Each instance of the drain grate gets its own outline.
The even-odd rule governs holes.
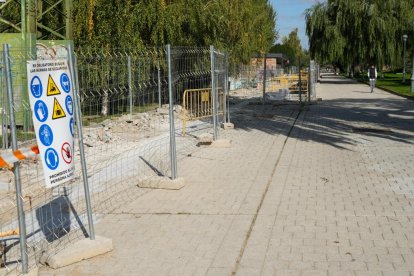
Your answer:
[[[358,133],[394,133],[390,129],[380,128],[360,127],[356,127],[352,128],[352,131]]]

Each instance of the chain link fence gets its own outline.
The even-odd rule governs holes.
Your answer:
[[[141,182],[153,177],[168,177],[174,179],[179,173],[177,159],[183,158],[196,149],[198,137],[205,134],[213,135],[218,140],[221,125],[229,116],[226,98],[227,70],[226,55],[212,48],[167,47],[163,48],[149,48],[140,51],[119,49],[77,49],[74,65],[79,86],[77,90],[82,113],[81,121],[75,123],[82,125],[83,138],[74,130],[75,146],[80,139],[83,143],[92,205],[93,221],[98,221],[106,214],[115,210],[122,204],[152,191],[138,187]],[[89,236],[87,208],[85,200],[79,149],[75,147],[75,176],[73,180],[52,188],[45,188],[42,166],[38,158],[29,158],[17,163],[14,168],[3,168],[0,172],[0,274],[24,270],[25,265],[29,269],[47,261],[48,257],[64,249],[75,241]],[[35,56],[28,54],[26,49],[11,48],[8,58],[12,69],[13,102],[7,98],[5,60],[1,51],[0,62],[2,133],[2,156],[11,152],[10,102],[16,119],[18,149],[25,148],[36,143],[27,91],[26,61]],[[184,92],[193,89],[209,89],[208,100],[213,103],[203,118],[190,118],[184,126],[182,114],[188,111],[183,108]],[[18,165],[20,182],[22,206],[24,227],[19,226],[19,218],[16,206],[16,169]],[[20,247],[22,228],[26,229],[24,246]],[[203,104],[201,96],[197,102],[194,98],[192,104],[197,107]],[[28,261],[21,257],[22,248]],[[188,134],[183,136],[183,126]]]

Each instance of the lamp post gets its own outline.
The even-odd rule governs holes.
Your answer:
[[[402,83],[405,83],[406,77],[406,65],[405,61],[406,53],[406,43],[408,36],[409,35],[404,34],[403,37],[403,43],[404,41],[403,47],[404,45],[403,52],[403,76]]]
[[[411,92],[414,93],[414,50],[413,48],[412,55],[412,63],[411,78]]]
[[[411,78],[411,92],[414,93],[414,49],[413,47],[412,54],[412,63]]]
[[[411,77],[411,92],[414,93],[414,45],[412,45],[412,60],[411,64],[412,62]],[[413,22],[413,26],[414,28],[414,24]]]

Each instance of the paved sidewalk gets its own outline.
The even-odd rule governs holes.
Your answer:
[[[96,228],[98,235],[113,238],[115,251],[56,271],[46,268],[40,268],[40,275],[282,275],[414,275],[414,169],[414,135],[414,102],[378,90],[371,94],[368,86],[332,77],[324,78],[318,89],[318,96],[324,100],[299,113],[296,105],[247,105],[232,114],[237,128],[223,133],[224,137],[233,140],[233,148],[224,149],[201,147],[179,162],[179,175],[185,178],[187,185],[179,191],[151,190],[132,202],[128,202],[99,222]]]

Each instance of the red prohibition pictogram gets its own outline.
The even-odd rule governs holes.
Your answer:
[[[72,156],[73,158],[72,151],[70,144],[67,142],[65,142],[62,146],[61,150],[61,154],[64,161],[68,164],[70,164],[72,161]]]

